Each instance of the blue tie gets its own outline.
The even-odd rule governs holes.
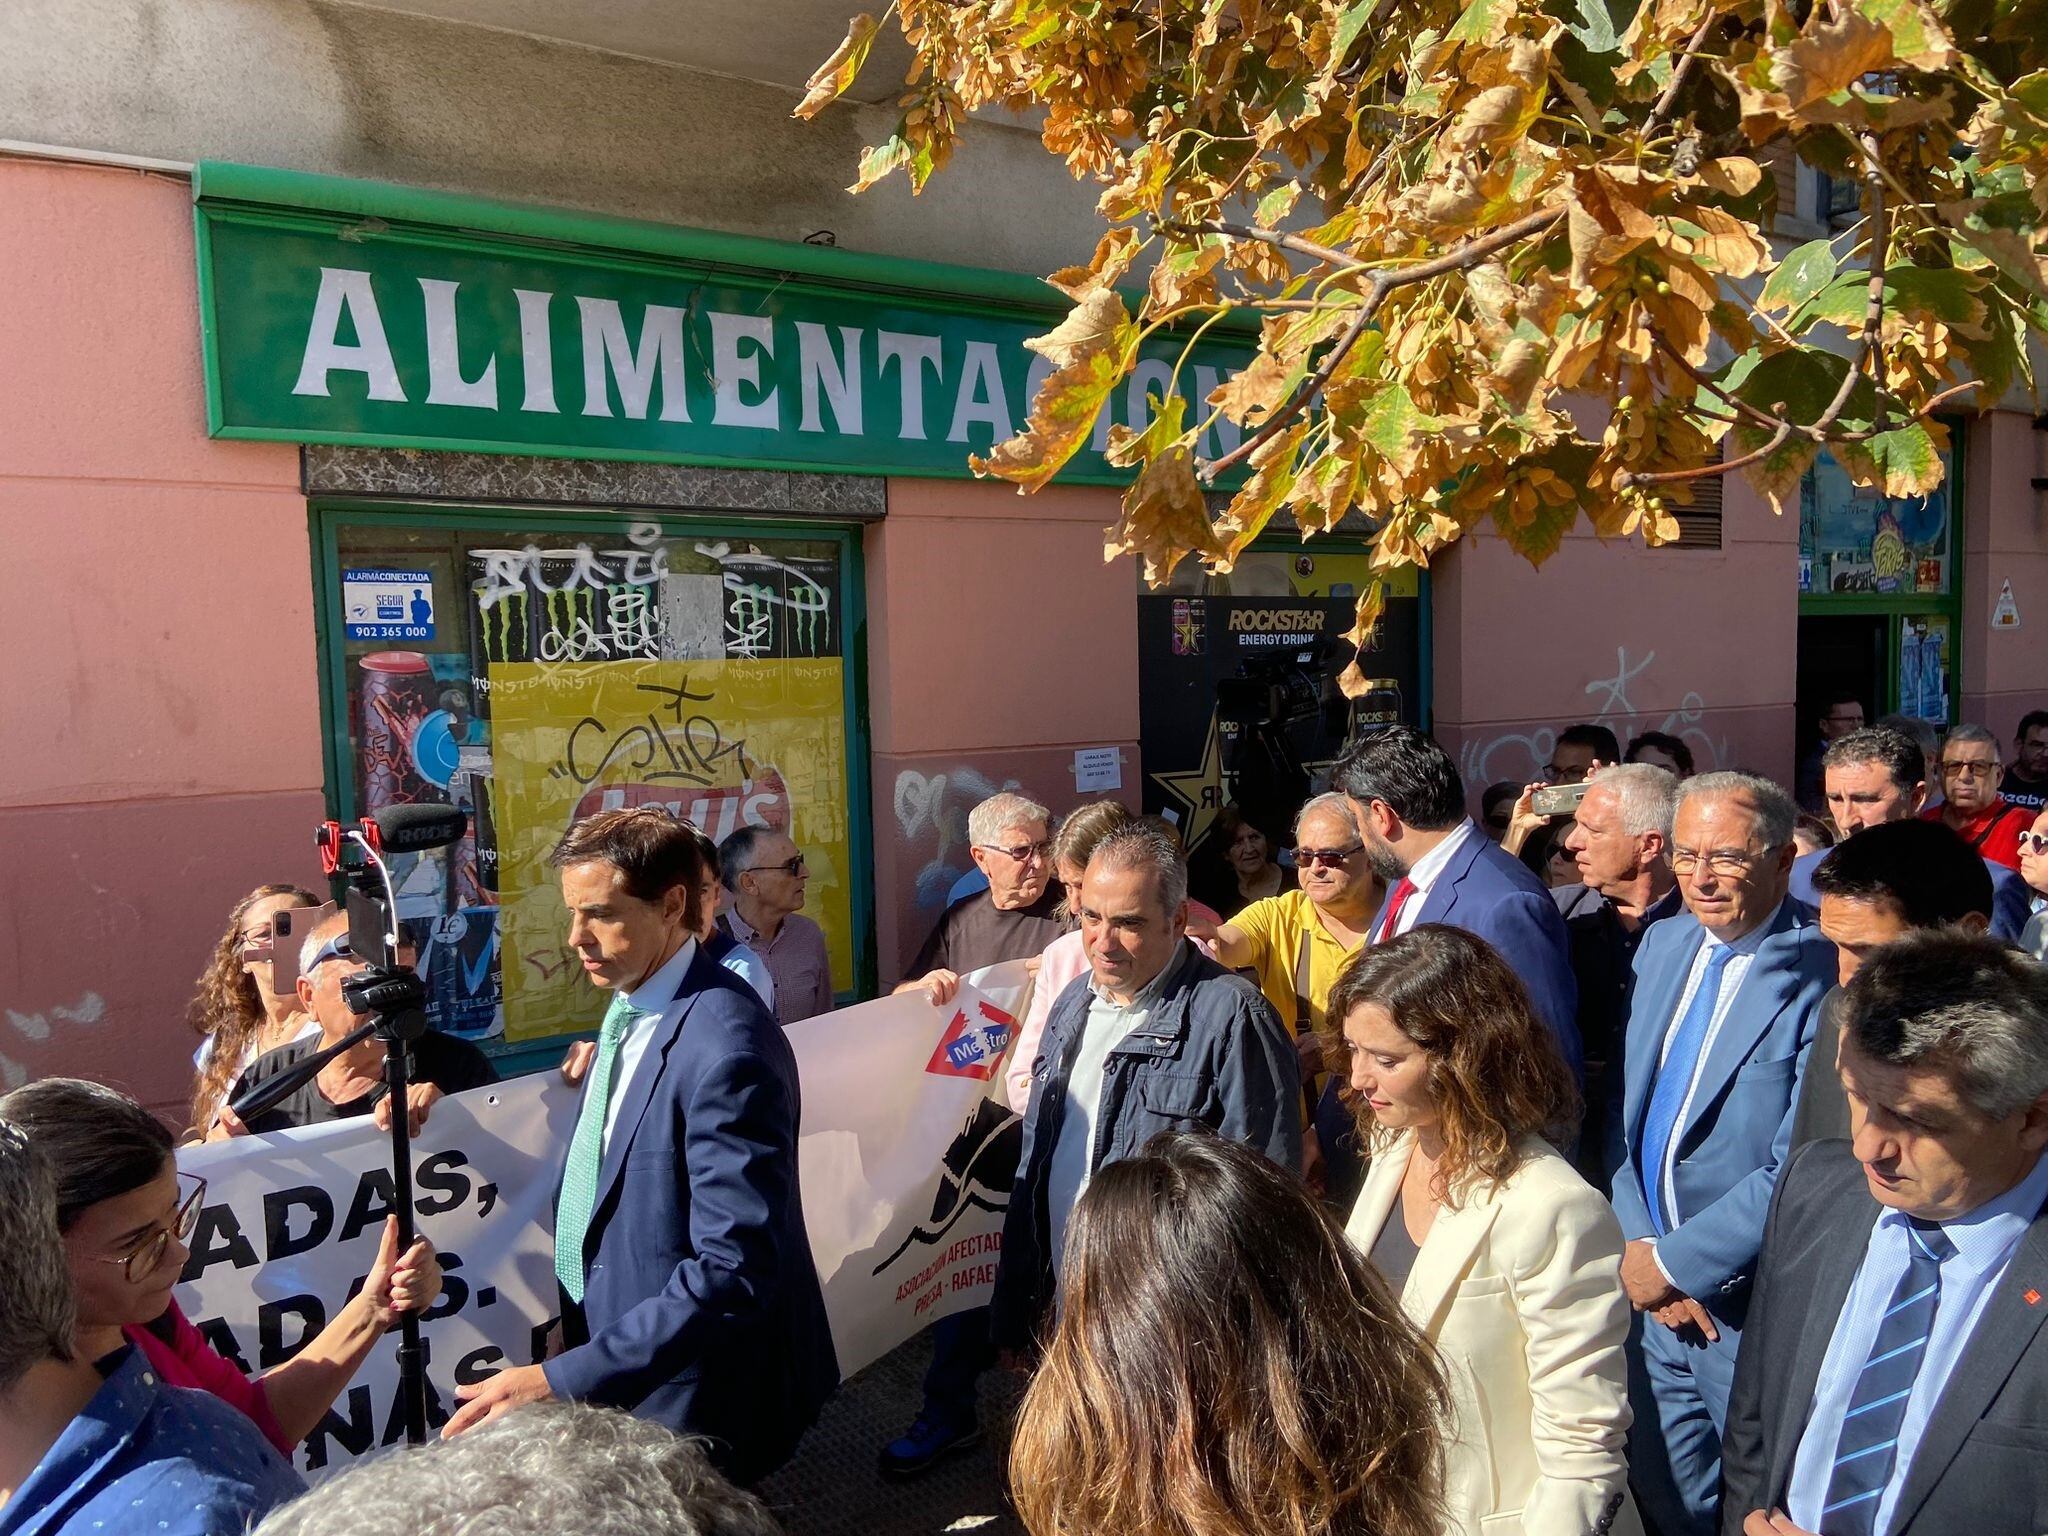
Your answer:
[[[1657,1071],[1642,1131],[1639,1173],[1653,1227],[1659,1237],[1666,1235],[1677,1214],[1664,1209],[1663,1170],[1719,1001],[1723,972],[1736,953],[1730,945],[1712,944],[1704,972]]]
[[[1891,1480],[1902,1423],[1935,1319],[1940,1289],[1940,1265],[1956,1253],[1954,1244],[1937,1225],[1908,1217],[1909,1263],[1893,1294],[1856,1381],[1840,1429],[1820,1523],[1821,1536],[1872,1536],[1882,1495]]]

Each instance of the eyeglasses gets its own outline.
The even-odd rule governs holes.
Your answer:
[[[206,1179],[180,1172],[177,1176],[180,1191],[186,1191],[168,1223],[159,1223],[126,1252],[118,1255],[89,1254],[82,1256],[94,1262],[122,1265],[127,1279],[132,1283],[138,1283],[153,1274],[162,1261],[174,1236],[181,1243],[188,1240],[195,1229],[207,1189]]]
[[[799,854],[789,860],[774,864],[744,867],[740,873],[753,872],[779,872],[792,876],[800,875],[807,870],[805,855]]]
[[[1734,849],[1718,849],[1703,855],[1693,850],[1674,847],[1670,855],[1670,866],[1675,875],[1687,875],[1702,863],[1715,875],[1725,878],[1739,878],[1772,852],[1769,848],[1754,852]]]
[[[1362,841],[1341,849],[1315,849],[1299,847],[1294,850],[1294,858],[1297,866],[1340,868],[1364,848]]]
[[[1053,845],[1050,839],[1007,847],[986,844],[976,845],[985,851],[1001,853],[1020,864],[1035,860],[1043,860],[1050,857]]]
[[[1997,774],[2000,765],[1995,761],[1988,762],[1978,761],[1944,761],[1939,765],[1944,775],[1955,776],[1988,777]]]
[[[2019,833],[2018,842],[2020,850],[2038,856],[2048,852],[2048,833],[2029,831]]]

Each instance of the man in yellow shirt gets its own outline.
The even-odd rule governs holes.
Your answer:
[[[1324,1021],[1324,1004],[1343,965],[1364,945],[1385,894],[1365,858],[1365,841],[1346,796],[1330,792],[1307,801],[1296,819],[1294,861],[1300,888],[1253,902],[1212,933],[1214,954],[1225,967],[1253,970],[1264,995],[1295,1035],[1303,1066],[1303,1083],[1313,1102],[1321,1086],[1323,1064],[1317,1038]],[[1323,1167],[1328,1152],[1313,1134],[1304,1134],[1305,1176],[1328,1179],[1333,1199],[1347,1193],[1338,1166]]]

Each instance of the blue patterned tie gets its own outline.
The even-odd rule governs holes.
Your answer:
[[[585,1282],[585,1244],[594,1206],[602,1158],[604,1127],[620,1043],[633,1022],[646,1014],[628,1004],[623,994],[614,994],[601,1027],[596,1050],[587,1070],[586,1089],[564,1167],[556,1214],[554,1268],[563,1289],[572,1301],[583,1302]]]
[[[1934,1323],[1940,1294],[1940,1265],[1956,1253],[1954,1243],[1934,1224],[1908,1217],[1909,1263],[1892,1296],[1853,1389],[1839,1434],[1820,1524],[1821,1536],[1872,1536],[1882,1495],[1892,1476],[1901,1426]]]
[[[1719,1001],[1723,973],[1736,952],[1729,945],[1712,944],[1701,980],[1671,1038],[1669,1048],[1657,1070],[1641,1137],[1639,1173],[1654,1231],[1660,1237],[1666,1235],[1677,1214],[1664,1208],[1663,1170]]]

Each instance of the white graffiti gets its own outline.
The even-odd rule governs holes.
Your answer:
[[[75,1004],[53,1006],[44,1011],[24,1012],[10,1008],[3,1010],[8,1023],[15,1032],[31,1043],[42,1044],[52,1039],[54,1025],[63,1024],[91,1027],[103,1022],[106,1011],[106,1001],[96,992],[87,992]],[[0,1052],[0,1086],[10,1091],[23,1085],[29,1079],[27,1066]]]
[[[787,624],[804,632],[805,648],[812,655],[824,654],[831,644],[829,591],[809,573],[754,549],[738,553],[724,543],[695,545],[696,552],[721,564],[724,588],[732,595],[726,613],[726,649],[729,657],[757,660],[774,652],[776,607],[788,610]],[[785,591],[760,578],[772,574],[790,578]]]
[[[1690,747],[1699,771],[1720,767],[1729,754],[1726,737],[1713,737],[1701,726],[1707,706],[1700,692],[1688,689],[1675,708],[1661,718],[1641,715],[1629,698],[1629,689],[1656,661],[1656,652],[1648,651],[1632,662],[1625,646],[1618,646],[1614,674],[1586,683],[1584,693],[1598,704],[1588,723],[1607,726],[1624,745],[1631,737],[1653,729],[1680,738]],[[1499,780],[1525,782],[1540,777],[1556,745],[1556,730],[1545,726],[1525,733],[1511,733],[1465,741],[1460,754],[1460,771],[1474,790]]]
[[[11,1009],[4,1010],[9,1024],[20,1034],[32,1042],[40,1043],[51,1039],[53,1022],[88,1026],[98,1024],[104,1017],[106,1004],[98,993],[88,992],[74,1005],[52,1007],[45,1012],[25,1013]]]
[[[972,868],[966,828],[967,813],[975,804],[997,793],[1019,791],[1022,786],[1013,778],[998,784],[974,768],[965,766],[928,776],[910,768],[899,771],[893,787],[892,805],[900,833],[907,842],[929,837],[936,844],[932,857],[920,868],[914,882],[915,906],[926,909],[943,907],[953,885]],[[958,794],[949,804],[949,790]]]
[[[545,550],[531,543],[519,550],[483,549],[473,552],[484,559],[484,573],[475,588],[480,609],[487,610],[504,600],[532,592],[547,594],[572,591],[580,587],[601,589],[623,583],[638,587],[656,586],[666,573],[666,547],[660,544],[661,526],[650,522],[633,523],[627,535],[632,548],[594,551],[588,543],[580,543],[571,550]],[[543,574],[543,560],[569,558],[571,567],[560,583],[551,585]]]

